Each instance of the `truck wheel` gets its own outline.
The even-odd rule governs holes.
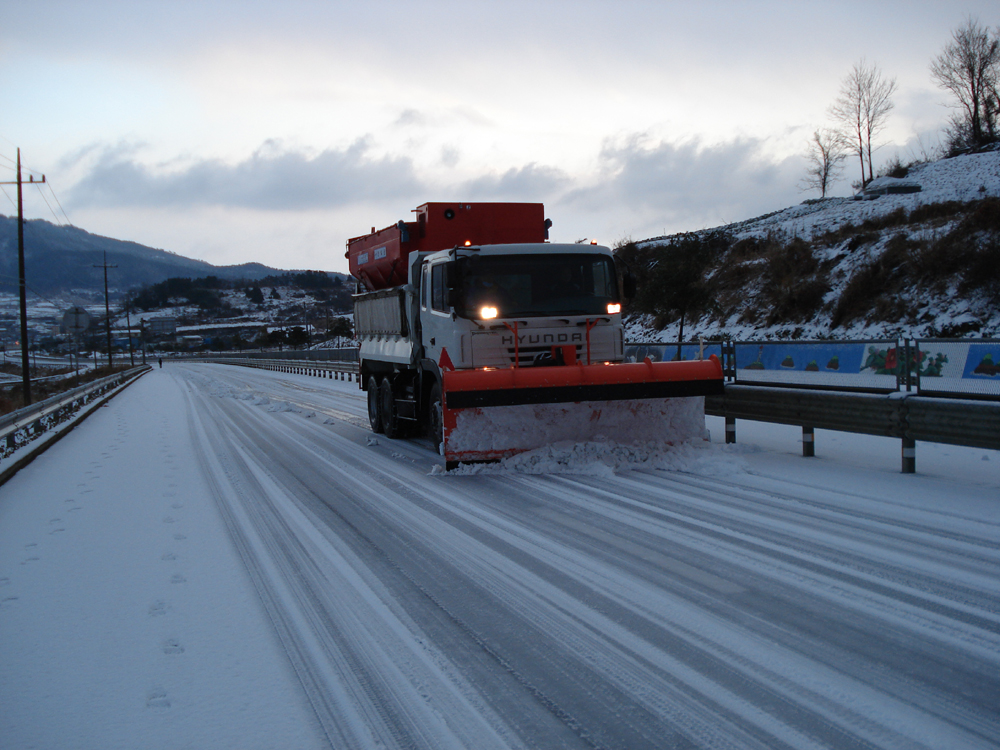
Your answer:
[[[400,427],[392,385],[389,377],[384,377],[379,388],[379,410],[381,414],[382,431],[387,437],[391,439],[404,436]]]
[[[371,428],[374,433],[383,433],[382,417],[380,403],[380,393],[377,380],[374,376],[370,376],[368,381],[367,396],[368,414]]]
[[[435,452],[440,454],[443,441],[443,409],[441,385],[436,382],[431,388],[428,405],[428,417],[427,421],[428,429],[428,434],[434,447]]]

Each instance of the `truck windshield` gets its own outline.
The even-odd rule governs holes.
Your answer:
[[[469,256],[461,262],[461,289],[456,312],[466,318],[495,317],[504,318],[561,315],[600,315],[608,313],[608,304],[619,302],[616,271],[612,260],[605,255],[582,254],[532,254],[497,256]],[[483,307],[496,309],[493,315],[482,315]]]

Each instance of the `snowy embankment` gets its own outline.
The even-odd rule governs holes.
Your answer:
[[[917,165],[901,181],[883,176],[869,185],[870,192],[897,183],[920,186],[919,192],[880,195],[873,199],[835,198],[806,202],[773,213],[717,228],[733,235],[736,240],[753,237],[803,238],[809,241],[849,225],[856,227],[901,210],[908,213],[922,206],[950,202],[966,203],[989,197],[1000,197],[1000,151],[961,156]],[[857,319],[833,329],[829,312],[817,314],[811,320],[779,323],[769,326],[743,321],[741,310],[725,321],[687,321],[685,339],[714,339],[724,335],[740,341],[789,338],[850,340],[891,337],[933,337],[955,325],[975,321],[982,336],[1000,337],[1000,310],[984,299],[961,297],[953,287],[944,294],[907,299],[908,306],[919,311],[919,322]],[[824,301],[836,300],[859,268],[878,259],[890,239],[900,232],[925,241],[945,234],[951,226],[933,223],[882,230],[879,238],[856,252],[846,250],[847,240],[837,246],[815,250],[816,261],[834,264],[828,276],[831,288]],[[645,317],[630,321],[626,331],[627,340],[635,342],[675,341],[678,335],[675,323],[658,332]],[[744,290],[748,302],[756,297],[752,284]],[[667,242],[671,237],[656,237],[638,244]]]
[[[818,431],[816,459],[801,459],[797,428],[740,423],[738,445],[723,446],[721,420],[709,419],[714,443],[692,443],[637,470],[610,470],[604,455],[564,456],[559,473],[535,475],[496,465],[471,476],[434,473],[441,460],[425,441],[370,440],[364,400],[356,385],[219,365],[170,363],[131,386],[0,489],[0,743],[5,748],[293,748],[734,747],[744,748],[935,747],[990,748],[1000,743],[996,698],[1000,691],[1000,512],[996,452],[920,444],[917,477],[898,474],[898,441]]]
[[[860,225],[867,220],[886,215],[900,209],[909,212],[920,206],[951,201],[968,202],[988,197],[1000,197],[1000,151],[967,155],[917,165],[910,170],[907,177],[898,181],[921,186],[920,192],[882,195],[872,200],[856,200],[852,198],[836,198],[794,206],[767,216],[749,220],[724,227],[738,238],[749,236],[763,236],[770,232],[779,232],[788,236],[816,237],[846,224]],[[870,190],[894,183],[893,178],[879,178],[868,186]]]

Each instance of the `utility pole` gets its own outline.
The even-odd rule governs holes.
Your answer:
[[[103,256],[105,261],[100,265],[93,265],[94,268],[104,268],[104,283],[106,310],[106,326],[109,372],[113,372],[112,349],[111,324],[110,315],[107,272],[108,268],[117,268],[117,265],[111,265],[107,264],[106,253],[106,249]]]
[[[130,303],[127,297],[125,302],[126,309],[127,323],[130,359],[130,366],[135,367],[133,344],[132,343],[132,333],[130,319]]]
[[[29,354],[27,337],[26,288],[23,227],[24,227],[23,211],[22,178],[20,150],[18,147],[17,152],[16,182],[4,182],[0,184],[17,184],[18,228],[18,256],[19,290],[20,324],[23,399],[25,407],[31,404],[29,360]],[[29,175],[29,182],[35,183],[33,175]],[[40,183],[46,182],[44,174]]]

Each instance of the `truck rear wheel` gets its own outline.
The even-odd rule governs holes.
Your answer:
[[[384,377],[379,388],[379,410],[381,414],[382,431],[390,439],[405,436],[401,429],[392,384],[389,377]]]
[[[377,379],[371,375],[368,380],[367,396],[368,414],[371,428],[374,433],[382,433],[383,429],[380,399],[380,393]]]

